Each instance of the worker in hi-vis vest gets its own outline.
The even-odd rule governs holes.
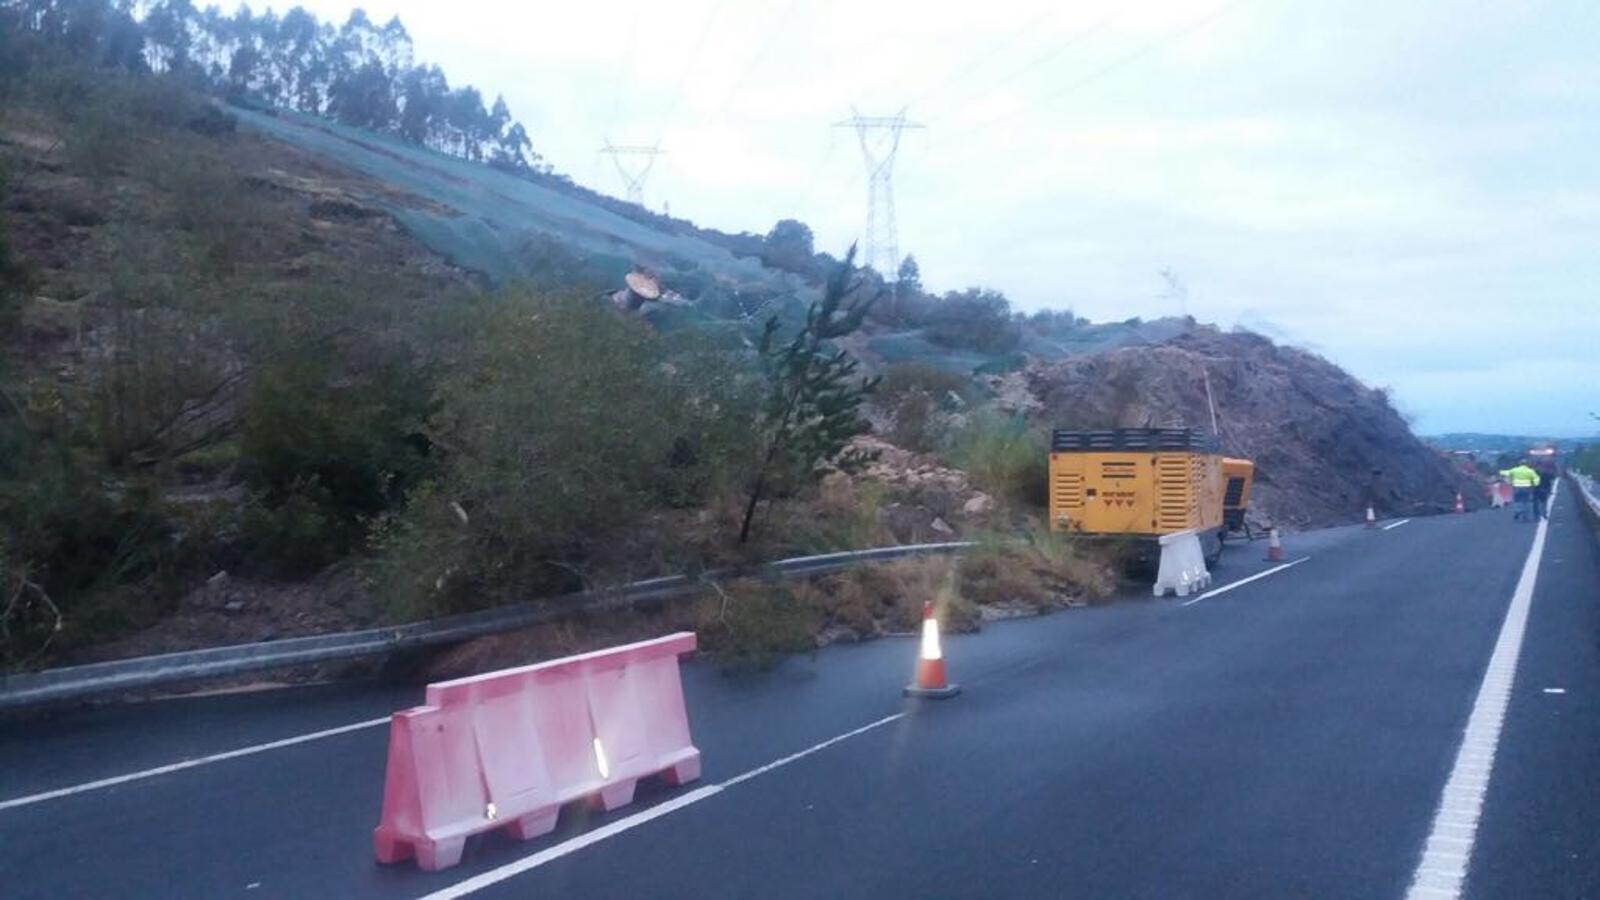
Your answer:
[[[1536,516],[1532,506],[1533,491],[1540,483],[1540,474],[1523,460],[1516,466],[1500,473],[1512,486],[1515,506],[1514,519],[1521,520],[1525,519],[1534,520]]]

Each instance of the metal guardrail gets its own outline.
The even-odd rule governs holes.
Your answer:
[[[871,562],[959,552],[973,547],[973,542],[947,542],[890,547],[799,557],[753,567],[711,571],[698,576],[678,575],[652,579],[613,588],[550,597],[515,605],[409,624],[214,648],[59,668],[39,672],[0,677],[0,710],[43,704],[275,669],[367,657],[456,642],[581,615],[615,611],[692,594],[709,583],[740,577],[790,578],[821,575]]]
[[[1600,521],[1600,484],[1587,475],[1575,472],[1570,472],[1569,477],[1573,484],[1577,487],[1580,498],[1584,501],[1595,520]]]
[[[1600,487],[1593,478],[1581,473],[1572,473],[1572,479],[1579,486],[1582,496],[1591,508],[1600,509]]]

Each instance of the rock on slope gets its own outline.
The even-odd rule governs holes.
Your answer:
[[[1016,397],[1021,386],[1040,407],[1026,412],[1033,421],[1052,427],[1127,427],[1183,425],[1209,430],[1211,421],[1205,381],[1208,375],[1223,451],[1256,461],[1255,519],[1304,528],[1360,519],[1370,499],[1380,517],[1450,511],[1458,490],[1475,506],[1481,492],[1443,456],[1419,440],[1382,390],[1368,388],[1337,366],[1306,350],[1280,346],[1259,335],[1201,327],[1157,345],[1125,348],[1031,367],[1007,378],[1000,395]]]

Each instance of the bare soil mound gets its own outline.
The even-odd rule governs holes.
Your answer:
[[[1472,478],[1415,436],[1384,390],[1367,387],[1345,371],[1312,352],[1276,344],[1256,334],[1201,327],[1154,346],[1128,347],[1053,363],[1035,364],[995,385],[1001,397],[1017,397],[1022,386],[1038,408],[1012,403],[1034,421],[1053,427],[1187,426],[1211,430],[1213,400],[1216,430],[1225,453],[1252,459],[1257,467],[1253,520],[1293,527],[1315,527],[1359,520],[1370,502],[1380,517],[1450,512],[1459,490],[1470,508],[1482,502]]]

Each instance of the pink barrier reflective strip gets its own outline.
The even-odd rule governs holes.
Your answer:
[[[659,774],[675,785],[699,777],[699,752],[691,743],[677,656],[696,649],[696,635],[687,632],[615,648],[429,685],[426,705],[397,713],[392,719],[383,808],[374,837],[375,854],[381,862],[394,862],[414,854],[423,868],[441,868],[458,862],[465,836],[507,825],[515,837],[526,839],[551,830],[560,805],[588,795],[608,809],[630,801],[638,778]]]

